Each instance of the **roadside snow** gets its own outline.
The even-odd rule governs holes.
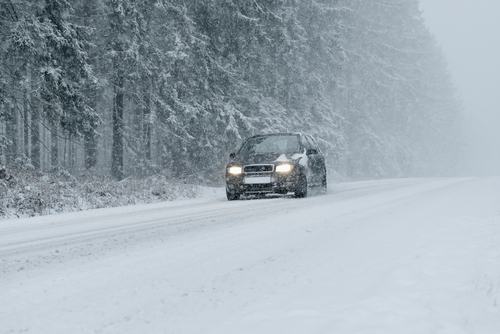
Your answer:
[[[226,202],[221,188],[202,199],[98,210],[0,222],[0,333],[376,333],[500,333],[500,178],[483,179],[403,179],[339,184],[326,195],[301,199],[283,198]]]

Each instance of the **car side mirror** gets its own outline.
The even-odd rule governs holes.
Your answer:
[[[229,159],[234,159],[236,155],[235,153],[230,153],[229,157],[231,158]]]
[[[306,151],[306,155],[309,155],[318,154],[318,151],[315,149],[307,149]]]

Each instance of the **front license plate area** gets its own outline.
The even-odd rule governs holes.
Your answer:
[[[256,177],[245,177],[244,182],[246,184],[267,184],[271,183],[271,177],[269,176],[260,176]]]

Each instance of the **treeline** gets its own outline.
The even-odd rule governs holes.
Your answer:
[[[433,37],[425,27],[416,0],[123,0],[0,0],[0,148],[2,163],[15,168],[31,168],[45,172],[58,169],[110,173],[119,180],[129,175],[163,174],[175,178],[219,181],[230,151],[234,151],[245,137],[259,132],[301,131],[313,134],[325,150],[332,175],[353,179],[360,178],[449,175],[455,172],[460,156],[461,106],[449,76],[446,62]]]

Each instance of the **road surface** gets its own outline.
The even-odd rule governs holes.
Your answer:
[[[210,198],[89,211],[0,222],[0,333],[377,333],[500,333],[500,178],[451,178],[447,179],[399,179],[335,184],[327,194],[302,199],[284,198],[226,201],[221,188]]]

